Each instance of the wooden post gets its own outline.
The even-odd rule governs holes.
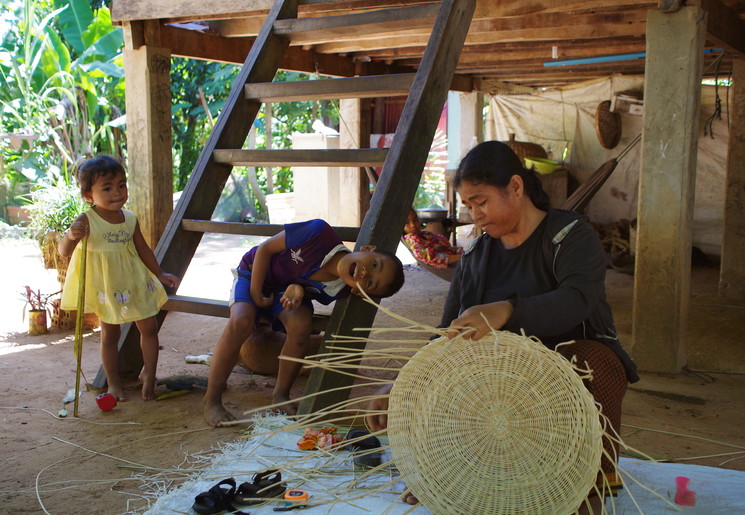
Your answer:
[[[460,131],[454,135],[448,135],[451,137],[458,137],[460,140],[460,154],[458,163],[473,146],[474,142],[479,143],[484,141],[483,101],[484,101],[483,93],[476,91],[466,93],[459,93],[458,96],[460,108]]]
[[[745,135],[745,57],[733,57],[733,83],[730,89],[729,105],[730,109],[729,117],[730,123],[726,177],[723,241],[721,252],[721,261],[719,291],[721,295],[730,301],[741,303],[745,302],[745,234],[745,219],[743,207],[745,203]]]
[[[689,302],[693,207],[700,105],[700,95],[706,23],[706,12],[695,6],[688,6],[672,13],[649,11],[647,21],[647,41],[641,171],[639,185],[637,251],[634,292],[632,342],[633,356],[641,370],[678,374],[686,361],[685,333]]]
[[[338,221],[338,225],[356,227],[360,226],[370,205],[369,183],[366,172],[358,167],[343,167],[338,169],[340,175],[339,188],[340,196],[339,200],[346,207],[340,214],[343,218]],[[370,99],[340,99],[340,125],[339,130],[340,136],[339,149],[370,148]]]
[[[151,249],[155,247],[168,222],[173,206],[172,140],[170,78],[170,50],[145,44],[148,39],[155,39],[145,27],[144,37],[138,37],[139,31],[128,23],[125,27],[127,47],[124,51],[124,62],[126,85],[128,168],[130,196],[129,204],[137,216],[143,234]]]

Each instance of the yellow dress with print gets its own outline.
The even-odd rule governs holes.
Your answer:
[[[145,265],[140,258],[134,245],[133,238],[137,220],[133,212],[122,209],[125,219],[123,223],[113,224],[104,220],[92,209],[85,212],[90,228],[87,249],[87,257],[85,295],[85,312],[95,312],[102,321],[111,324],[118,324],[140,320],[156,315],[167,300],[166,292],[158,279]],[[82,243],[78,243],[73,253],[63,289],[61,308],[65,310],[76,310],[80,277]]]

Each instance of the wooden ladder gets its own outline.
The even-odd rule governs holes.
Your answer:
[[[190,178],[155,250],[155,254],[164,269],[183,278],[204,232],[270,236],[282,231],[284,226],[217,222],[210,218],[233,166],[311,166],[384,167],[361,228],[334,228],[344,241],[356,241],[357,248],[370,242],[387,251],[395,251],[419,181],[475,7],[475,0],[446,0],[435,3],[320,18],[297,18],[298,0],[275,0],[235,82]],[[409,93],[391,147],[387,149],[295,150],[254,150],[242,149],[252,123],[264,102],[393,96]],[[367,34],[433,22],[431,35],[416,74],[398,74],[280,83],[271,82],[290,44],[297,43],[319,31],[347,34]],[[327,335],[366,335],[353,330],[358,327],[371,327],[376,313],[375,307],[353,296],[336,302],[325,328]],[[157,319],[160,325],[169,310],[228,317],[227,302],[172,295]],[[135,324],[124,324],[119,344],[121,374],[138,374],[143,365],[138,334]],[[317,370],[312,371],[305,394],[351,385],[352,378]],[[300,405],[301,412],[310,412],[348,397],[348,389],[318,395]],[[101,367],[93,386],[104,387],[107,379]]]

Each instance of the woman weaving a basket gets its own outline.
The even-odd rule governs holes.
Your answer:
[[[536,173],[525,169],[513,151],[503,143],[491,141],[476,146],[464,157],[455,175],[454,184],[464,205],[468,208],[474,221],[484,233],[466,249],[452,280],[440,327],[450,327],[449,337],[459,333],[467,340],[478,340],[494,329],[536,336],[547,348],[554,349],[559,343],[573,341],[558,348],[557,352],[592,372],[592,378],[583,381],[612,427],[605,430],[609,435],[620,434],[621,405],[628,383],[638,381],[636,367],[619,343],[604,286],[606,263],[602,244],[586,217],[574,212],[550,208],[548,198]],[[368,424],[374,431],[387,427],[388,399],[384,398],[371,402],[370,409],[383,411],[367,417]],[[601,466],[607,486],[615,471],[613,460],[603,455]],[[604,436],[602,444],[607,454],[617,461],[618,451],[616,442]],[[404,499],[412,505],[417,501],[413,494]],[[600,507],[600,499],[590,503],[595,511]]]

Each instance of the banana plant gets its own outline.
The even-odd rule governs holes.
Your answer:
[[[36,181],[53,174],[84,157],[101,152],[123,156],[121,129],[123,122],[119,106],[124,104],[121,49],[123,44],[121,30],[112,26],[109,9],[103,7],[93,12],[87,0],[54,1],[44,0],[24,0],[3,4],[0,16],[6,23],[0,23],[0,78],[3,82],[0,92],[3,132],[14,134],[31,134],[16,151],[10,145],[2,146],[6,164],[22,172],[29,180]]]

